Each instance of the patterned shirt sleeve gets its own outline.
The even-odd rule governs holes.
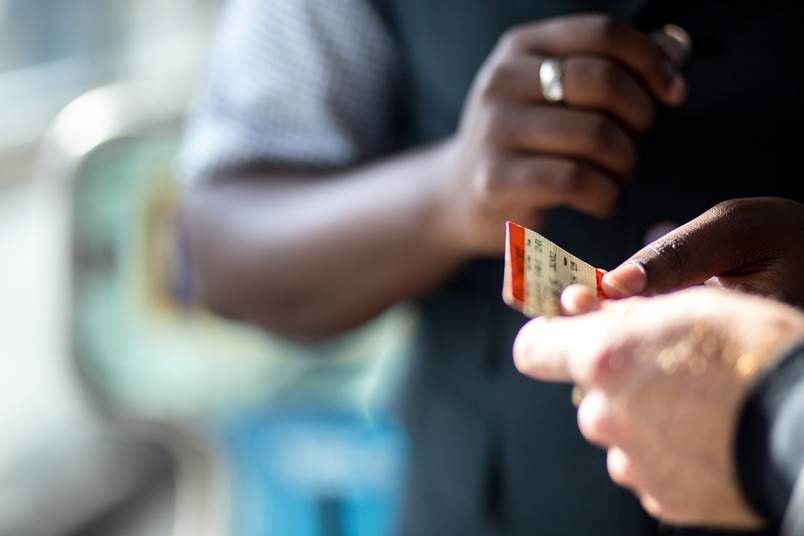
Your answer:
[[[393,90],[398,61],[391,36],[368,0],[232,0],[226,8],[213,52],[208,79],[187,129],[181,157],[182,176],[191,181],[230,170],[259,165],[327,168],[347,165],[378,155],[393,142]]]

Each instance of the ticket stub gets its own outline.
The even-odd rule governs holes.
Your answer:
[[[577,258],[536,232],[511,222],[506,223],[505,265],[503,295],[505,303],[530,317],[541,316],[554,316],[560,314],[560,294],[570,284],[582,284],[595,291],[601,299],[607,298],[601,287],[602,276],[605,272]]]

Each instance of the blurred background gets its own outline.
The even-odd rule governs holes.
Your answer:
[[[252,329],[212,317],[189,300],[175,220],[176,152],[184,121],[205,64],[221,2],[213,0],[0,0],[0,536],[82,534],[169,535],[193,534],[373,535],[386,533],[394,522],[405,450],[404,440],[388,409],[416,318],[406,308],[394,309],[360,331],[318,346],[299,346]]]

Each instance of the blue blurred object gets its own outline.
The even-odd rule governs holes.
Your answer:
[[[307,410],[291,410],[285,413],[268,411],[251,413],[234,418],[224,429],[224,442],[231,457],[232,513],[235,534],[239,536],[288,535],[299,536],[375,536],[391,533],[395,521],[403,471],[404,443],[401,430],[392,419],[370,420],[347,413]]]

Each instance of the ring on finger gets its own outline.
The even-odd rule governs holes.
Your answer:
[[[559,104],[564,102],[565,94],[563,76],[562,61],[558,58],[546,58],[540,63],[539,76],[542,94],[544,98],[547,102]]]

